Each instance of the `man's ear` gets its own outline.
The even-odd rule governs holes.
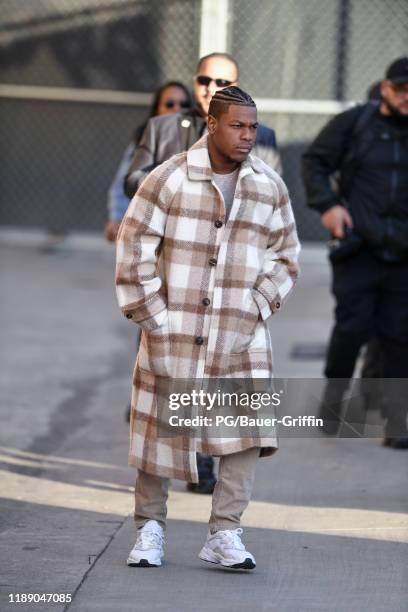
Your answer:
[[[214,116],[210,115],[208,115],[207,125],[208,129],[208,133],[212,135],[213,134],[215,133],[217,125],[217,120]]]

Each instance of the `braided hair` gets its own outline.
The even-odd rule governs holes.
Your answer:
[[[227,113],[230,105],[250,106],[256,108],[256,105],[253,99],[247,93],[237,86],[230,86],[219,90],[215,93],[211,100],[209,108],[209,114],[215,118],[219,118],[222,113]]]

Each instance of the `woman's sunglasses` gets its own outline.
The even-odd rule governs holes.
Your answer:
[[[175,106],[179,106],[182,108],[188,108],[190,107],[190,103],[188,101],[178,102],[180,101],[175,101],[171,99],[168,99],[164,104],[164,105],[167,109],[171,109],[175,107]]]
[[[196,78],[197,83],[203,86],[209,87],[207,86],[209,86],[211,82],[215,82],[216,86],[220,88],[222,88],[230,86],[233,82],[225,79],[214,79],[210,77],[202,75],[197,75]]]

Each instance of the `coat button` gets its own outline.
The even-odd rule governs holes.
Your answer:
[[[210,304],[210,300],[209,298],[205,298],[202,300],[202,304],[205,306],[211,305]]]
[[[132,314],[128,313],[127,315],[126,313],[126,318],[129,319],[133,318],[132,317]]]
[[[221,220],[216,220],[214,224],[216,228],[221,228],[223,224]]]
[[[195,338],[195,344],[197,345],[201,345],[205,342],[204,341],[203,337],[199,336]]]
[[[217,264],[217,259],[213,257],[209,259],[209,265],[212,266],[216,266]]]

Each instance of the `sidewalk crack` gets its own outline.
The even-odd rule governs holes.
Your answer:
[[[93,562],[84,574],[81,580],[73,592],[71,601],[63,607],[63,612],[68,611],[71,606],[74,602],[75,598],[82,586],[85,582],[89,575],[96,565],[98,561],[109,547],[114,540],[116,536],[124,525],[127,520],[131,515],[125,516],[118,526],[109,538],[107,542],[100,552],[96,555],[89,555],[89,558],[94,558]]]

